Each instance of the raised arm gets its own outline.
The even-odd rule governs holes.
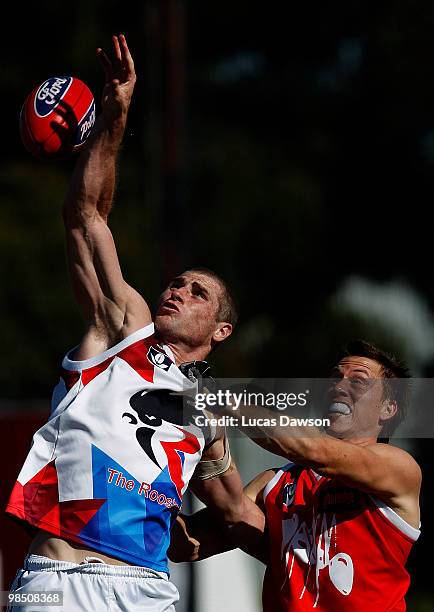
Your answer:
[[[125,130],[129,108],[136,80],[134,64],[124,36],[113,36],[114,60],[110,60],[102,49],[96,50],[105,71],[105,84],[102,97],[102,113],[98,118],[85,149],[79,155],[64,205],[63,214],[66,235],[67,255],[73,289],[88,326],[87,330],[74,359],[87,359],[105,350],[128,335],[151,322],[150,311],[144,299],[124,281],[120,267],[114,241],[107,222],[112,205],[116,178],[116,161]]]

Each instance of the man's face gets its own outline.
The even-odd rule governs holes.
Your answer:
[[[204,346],[209,344],[220,326],[216,319],[219,308],[219,300],[222,290],[218,282],[204,273],[192,271],[187,271],[172,280],[160,297],[156,312],[155,323],[159,336],[166,342],[182,342],[192,347]]]
[[[351,439],[373,437],[377,438],[382,424],[384,424],[383,418],[387,418],[384,408],[382,367],[378,362],[365,357],[352,356],[342,359],[332,371],[333,382],[328,391],[326,417],[330,419],[332,425],[326,430],[328,434],[343,439]]]

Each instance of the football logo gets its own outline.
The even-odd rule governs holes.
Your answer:
[[[57,103],[62,99],[72,82],[72,77],[55,77],[47,80],[41,85],[36,94],[34,102],[36,115],[40,117],[45,117],[50,114]]]
[[[89,133],[95,122],[96,117],[95,104],[93,99],[88,110],[78,126],[75,137],[74,145],[81,145],[87,138]]]
[[[163,352],[158,350],[152,346],[148,349],[147,357],[151,364],[165,371],[168,371],[170,367],[173,363],[171,359]]]

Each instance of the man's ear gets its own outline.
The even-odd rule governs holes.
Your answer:
[[[225,322],[219,322],[217,327],[212,337],[212,340],[217,343],[221,342],[227,339],[231,334],[233,330],[232,324]]]
[[[385,399],[382,403],[379,418],[379,422],[383,422],[387,421],[393,417],[394,417],[398,410],[398,406],[396,400]]]

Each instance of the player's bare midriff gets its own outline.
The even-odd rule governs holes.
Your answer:
[[[74,543],[55,536],[40,529],[30,545],[29,553],[47,557],[54,560],[70,562],[79,564],[85,562],[85,557],[97,557],[107,564],[114,565],[131,565],[128,563],[94,550],[82,547]]]

